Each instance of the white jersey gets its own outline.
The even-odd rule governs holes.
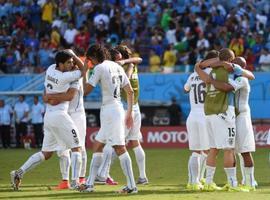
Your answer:
[[[197,73],[198,72],[194,72],[188,77],[187,81],[184,86],[185,91],[189,92],[189,98],[191,107],[191,111],[200,112],[204,113],[204,104],[206,92],[206,84],[202,81]],[[209,74],[211,70],[212,69],[209,68],[205,69],[205,72]]]
[[[94,68],[93,73],[89,79],[88,83],[94,87],[100,82],[102,94],[102,104],[105,105],[111,104],[116,102],[120,103],[121,99],[120,94],[120,90],[129,83],[128,77],[126,75],[122,67],[113,61],[105,60]]]
[[[45,84],[45,89],[47,94],[63,93],[65,92],[70,88],[71,84],[71,82],[77,81],[81,76],[81,72],[78,70],[67,72],[62,72],[58,70],[56,70],[56,66],[57,65],[53,64],[46,70],[45,81],[44,86]],[[69,104],[68,100],[57,105],[52,106],[54,105],[47,104],[46,111],[46,112],[51,111],[61,110],[64,111],[68,111]]]
[[[83,78],[82,78],[77,82],[75,82],[79,84],[76,84],[72,83],[70,87],[72,88],[76,88],[76,90],[79,86],[79,88],[72,100],[70,101],[68,111],[70,113],[80,111],[84,111],[84,102],[83,95],[84,97],[83,82]]]
[[[238,89],[235,94],[235,106],[238,110],[240,113],[245,112],[250,112],[250,108],[248,103],[249,99],[250,87],[248,79],[244,77],[239,77],[234,80],[238,85]],[[231,83],[231,81],[228,82]]]

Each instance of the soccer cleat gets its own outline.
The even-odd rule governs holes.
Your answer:
[[[229,186],[228,191],[231,192],[248,192],[250,191],[246,188],[237,186],[238,187],[235,187]]]
[[[190,183],[189,182],[186,186],[187,191],[188,190],[191,190],[192,188],[192,184]]]
[[[138,191],[136,187],[132,189],[128,188],[128,186],[126,186],[121,190],[116,193],[125,194],[134,194],[138,193]]]
[[[203,177],[200,181],[201,184],[204,185],[205,185],[206,181],[205,177],[204,179]]]
[[[79,180],[80,185],[81,184],[85,184],[86,183],[86,179],[84,177],[80,177]]]
[[[222,188],[217,186],[215,183],[208,184],[206,183],[203,188],[204,191],[218,191],[222,190]]]
[[[69,189],[70,187],[69,181],[67,180],[62,180],[59,184],[55,189],[56,190],[60,190]]]
[[[70,184],[70,185],[69,189],[76,190],[78,190],[80,186],[80,183],[75,180],[72,180]]]
[[[95,184],[104,185],[106,184],[106,179],[99,176],[96,176],[95,180]]]
[[[11,171],[10,174],[11,181],[11,185],[14,190],[15,191],[19,190],[19,187],[21,183],[21,178],[16,172],[18,171],[13,170],[15,171]]]
[[[191,184],[191,186],[190,190],[193,191],[201,191],[203,189],[203,185],[200,184],[202,183],[199,183],[195,184]]]
[[[245,186],[240,186],[240,187],[249,191],[256,191],[256,187],[254,186],[249,186],[243,185]]]
[[[147,178],[140,178],[140,176],[137,182],[137,184],[147,185],[149,183]]]
[[[118,182],[114,181],[111,177],[108,177],[106,180],[106,185],[118,185]]]
[[[81,193],[82,192],[89,193],[94,191],[94,186],[93,185],[89,185],[83,184],[79,186],[78,189]]]

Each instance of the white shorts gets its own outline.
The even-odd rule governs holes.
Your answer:
[[[96,136],[95,139],[99,142],[113,146],[118,145],[125,145],[125,112],[121,103],[112,103],[114,104],[104,105],[101,107],[100,116],[101,127]]]
[[[84,110],[81,111],[69,113],[76,126],[77,126],[79,139],[80,139],[80,143],[83,149],[84,147],[85,149],[85,145],[86,129],[86,115]]]
[[[234,149],[235,147],[235,137],[236,133],[235,116],[235,112],[234,107],[230,106],[226,112],[226,115],[222,113],[218,114],[208,115],[206,117],[207,131],[209,135],[209,142],[210,148],[225,149]]]
[[[76,126],[70,116],[66,112],[60,111],[56,111],[54,112],[46,112],[44,118],[44,137],[42,147],[42,151],[46,151],[50,152],[60,150],[64,150],[73,148],[80,147],[80,140],[78,136],[78,130]]]
[[[237,116],[236,121],[236,137],[235,150],[237,153],[254,152],[255,152],[255,142],[253,129],[251,120],[250,113],[241,113]]]
[[[195,113],[197,112],[191,112],[188,117],[186,122],[187,132],[188,132],[189,148],[190,150],[197,151],[208,150],[209,148],[209,139],[206,126],[206,121],[204,113],[199,113],[201,112]]]
[[[142,135],[140,130],[141,128],[141,116],[140,109],[138,103],[134,105],[133,106],[133,121],[134,123],[132,128],[130,129],[125,128],[125,136],[127,141],[132,140],[140,140],[142,139]]]

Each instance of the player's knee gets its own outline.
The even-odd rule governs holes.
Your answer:
[[[130,140],[129,142],[131,146],[131,148],[135,148],[139,146],[140,144],[141,143],[137,140]]]
[[[60,157],[70,157],[70,150],[67,150],[63,151],[57,151],[57,156]]]
[[[42,153],[44,156],[45,160],[46,160],[50,159],[53,154],[53,152],[42,152]]]
[[[112,147],[114,148],[117,155],[119,156],[126,152],[127,151],[124,145],[117,145]]]

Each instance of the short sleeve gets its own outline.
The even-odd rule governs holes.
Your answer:
[[[96,86],[98,83],[100,81],[102,72],[101,67],[97,66],[93,69],[93,70],[90,77],[89,78],[88,83],[94,87],[96,87]]]
[[[189,92],[191,88],[191,76],[193,75],[190,75],[187,80],[185,84],[184,85],[184,90],[187,92]]]
[[[232,63],[233,69],[233,71],[234,69],[233,74],[237,76],[241,76],[243,74],[243,70],[240,65]]]
[[[129,80],[123,68],[122,67],[120,68],[122,76],[121,83],[121,88],[125,87],[128,83],[129,85]]]
[[[78,90],[79,90],[80,86],[78,79],[77,81],[75,81],[71,82],[70,87],[70,88],[74,88]]]
[[[78,80],[81,76],[81,71],[79,70],[74,70],[76,71],[64,72],[62,77],[62,81],[66,83],[72,82]]]
[[[241,77],[237,77],[239,78],[233,79],[229,78],[228,84],[229,83],[234,89],[234,91],[236,91],[242,88],[246,85],[246,81],[245,78]]]

